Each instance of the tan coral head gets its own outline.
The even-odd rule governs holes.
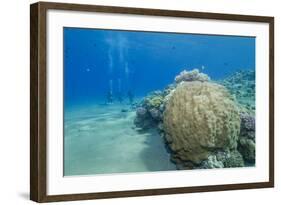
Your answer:
[[[212,152],[216,150],[221,150],[236,149],[238,137],[240,132],[240,120],[239,111],[237,106],[226,89],[222,86],[215,83],[207,82],[194,81],[190,82],[183,82],[178,85],[168,102],[164,114],[164,128],[169,145],[173,152],[175,157],[183,161],[191,161],[194,163],[198,164],[203,160],[207,159]],[[197,72],[196,70],[192,72]]]

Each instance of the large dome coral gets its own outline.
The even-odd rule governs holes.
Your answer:
[[[164,113],[163,124],[166,135],[166,139],[173,153],[172,158],[182,161],[190,161],[195,164],[199,164],[200,163],[217,150],[227,150],[236,149],[240,130],[240,120],[239,111],[237,106],[226,89],[222,86],[215,83],[194,81],[192,82],[181,82],[177,87],[168,102]]]

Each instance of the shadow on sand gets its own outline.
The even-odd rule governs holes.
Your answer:
[[[162,171],[177,170],[175,164],[170,161],[170,155],[166,149],[164,140],[160,135],[156,129],[151,129],[147,131],[139,131],[143,133],[145,132],[147,133],[146,138],[147,139],[143,142],[147,145],[145,147],[140,154],[141,158],[142,158],[143,162],[149,171]]]

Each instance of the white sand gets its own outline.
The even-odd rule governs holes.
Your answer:
[[[135,117],[135,112],[130,110],[127,105],[94,105],[68,110],[65,113],[64,148],[64,172],[65,176],[74,175],[104,174],[113,173],[143,172],[154,171],[176,170],[175,164],[170,162],[169,157],[164,145],[163,139],[158,134],[156,130],[152,130],[148,133],[136,131],[133,121]],[[129,110],[128,112],[121,112],[121,108]]]

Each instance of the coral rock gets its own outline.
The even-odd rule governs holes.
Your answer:
[[[193,69],[195,70],[187,71],[185,70],[183,71],[177,76],[175,78],[176,83],[179,83],[183,81],[202,81],[200,82],[208,81],[210,80],[209,76],[203,73],[200,73],[198,69]]]
[[[255,117],[252,116],[247,114],[242,114],[240,115],[241,121],[241,129],[240,133],[241,137],[245,137],[250,139],[255,140]]]
[[[190,161],[198,165],[202,160],[206,160],[214,150],[236,149],[240,130],[240,119],[238,107],[234,101],[232,101],[230,95],[223,86],[214,83],[206,82],[195,81],[191,82],[183,82],[178,85],[167,103],[163,119],[164,130],[168,138],[166,139],[174,155],[182,161]]]
[[[161,118],[161,112],[158,110],[154,108],[153,108],[149,110],[151,117],[155,120],[161,120],[162,116]]]
[[[238,145],[238,149],[239,151],[242,155],[245,161],[251,164],[254,163],[255,163],[255,117],[252,116],[247,114],[241,114],[240,119],[241,117],[241,122],[240,137]]]
[[[207,159],[207,160],[202,161],[202,164],[200,168],[206,169],[215,168],[224,168],[224,165],[222,161],[217,160],[217,159],[216,155],[210,155]]]
[[[147,114],[147,110],[146,109],[142,107],[138,107],[136,110],[136,113],[138,117],[142,117],[146,115]]]
[[[253,114],[255,113],[255,71],[253,70],[244,70],[242,71],[238,71],[235,73],[226,78],[222,81],[220,83],[226,87],[230,92],[230,93],[234,95],[236,99],[241,106],[240,107],[242,113],[246,113]]]
[[[244,161],[242,155],[237,150],[233,150],[235,151],[230,152],[229,156],[225,159],[224,166],[227,167],[244,167]]]
[[[164,98],[160,95],[155,95],[146,99],[146,103],[149,108],[159,108],[163,102]]]
[[[239,144],[238,149],[241,154],[242,154],[244,159],[249,163],[255,163],[255,142],[252,140],[245,137],[241,137],[239,140]]]
[[[149,112],[146,108],[142,107],[138,107],[136,110],[136,118],[134,119],[134,123],[138,128],[147,129],[151,128],[151,127],[155,126],[155,123],[151,117],[150,113]]]

